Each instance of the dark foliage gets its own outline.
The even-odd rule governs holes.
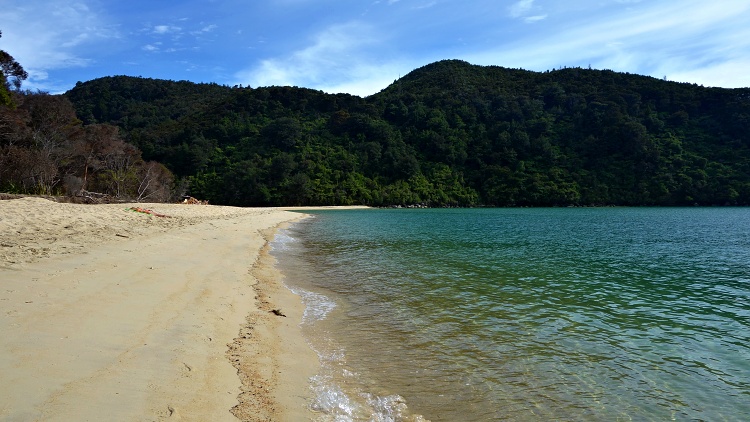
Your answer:
[[[293,87],[246,88],[126,77],[107,77],[80,84],[64,95],[74,104],[77,115],[86,123],[118,125],[125,139],[143,151],[144,159],[160,161],[178,176],[189,180],[190,194],[217,204],[246,205],[307,205],[340,204],[459,206],[493,205],[502,206],[750,204],[750,89],[708,88],[604,70],[566,68],[542,73],[496,67],[482,67],[454,60],[433,63],[410,73],[379,93],[366,98]]]
[[[0,106],[0,191],[15,193],[77,196],[101,199],[165,201],[169,200],[172,194],[173,175],[162,165],[155,162],[144,162],[137,147],[123,140],[118,127],[110,124],[96,124],[84,125],[76,116],[73,106],[67,98],[43,93],[13,92],[13,106]]]

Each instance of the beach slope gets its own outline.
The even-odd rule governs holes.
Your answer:
[[[299,328],[303,307],[299,298],[283,287],[266,245],[278,226],[301,218],[302,214],[278,210],[172,204],[65,205],[40,198],[0,200],[0,419],[11,421],[137,421],[310,420],[308,378],[317,371],[317,358],[304,341]]]

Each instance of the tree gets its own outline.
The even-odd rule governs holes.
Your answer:
[[[68,97],[52,95],[42,92],[20,92],[21,82],[29,76],[10,54],[0,49],[0,189],[22,193],[55,194],[62,192],[61,182],[67,194],[78,195],[91,187],[102,193],[125,199],[164,201],[170,199],[173,181],[172,173],[164,166],[156,162],[145,162],[138,147],[128,143],[119,135],[119,127],[107,124],[94,124],[84,127]]]
[[[169,169],[191,181],[189,193],[217,204],[266,205],[363,203],[382,205],[424,202],[434,205],[583,205],[587,204],[650,205],[750,203],[750,89],[708,88],[662,81],[650,77],[579,68],[568,68],[542,73],[491,66],[473,66],[465,62],[445,61],[419,68],[379,93],[363,98],[342,94],[331,95],[301,88],[279,87],[250,89],[126,77],[108,77],[81,83],[64,95],[73,101],[79,117],[90,123],[108,123],[120,127],[123,139],[143,149],[143,159],[163,162]]]
[[[112,151],[120,151],[122,148],[122,142],[119,136],[119,129],[115,126],[104,124],[94,124],[85,127],[85,135],[79,145],[78,152],[78,156],[83,159],[82,167],[83,173],[83,178],[82,189],[87,189],[88,175],[104,169],[107,156],[112,155]]]
[[[165,201],[170,199],[174,177],[161,163],[143,161],[140,149],[122,139],[119,127],[108,124],[93,124],[85,126],[78,120],[70,102],[66,97],[39,93],[18,93],[18,107],[0,106],[0,189],[19,193],[56,194],[64,192],[72,196],[87,196],[86,191],[92,191],[119,199]]]
[[[154,161],[144,162],[139,168],[136,174],[138,184],[136,190],[136,201],[140,202],[147,200],[151,202],[164,202],[169,200],[172,193],[173,176],[169,170],[161,164]]]
[[[261,132],[269,146],[278,147],[280,150],[287,151],[291,150],[300,140],[303,133],[301,125],[297,119],[282,117],[271,122],[263,128]]]
[[[9,54],[5,50],[0,50],[0,105],[11,106],[14,104],[11,96],[11,87],[16,90],[20,89],[21,84],[23,80],[27,79],[28,75],[21,65]],[[2,31],[0,31],[0,37],[2,37]]]

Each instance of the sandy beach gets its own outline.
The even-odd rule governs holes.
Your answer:
[[[267,247],[276,229],[305,215],[278,209],[260,209],[178,204],[125,204],[91,205],[63,204],[40,198],[0,200],[0,419],[6,421],[232,421],[311,420],[315,415],[307,408],[311,397],[307,381],[318,369],[318,358],[303,339],[299,326],[304,308],[299,298],[284,287]],[[133,206],[153,213],[132,211]]]

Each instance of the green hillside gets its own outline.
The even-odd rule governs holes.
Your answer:
[[[161,162],[179,178],[189,180],[189,194],[220,205],[309,205],[338,204],[459,206],[642,205],[750,205],[750,89],[709,88],[605,70],[570,68],[541,73],[497,67],[482,67],[450,59],[424,66],[401,78],[380,93],[364,98],[294,87],[244,88],[117,76],[80,83],[65,95],[84,124],[108,123],[118,126],[124,139],[142,150],[144,159]]]

